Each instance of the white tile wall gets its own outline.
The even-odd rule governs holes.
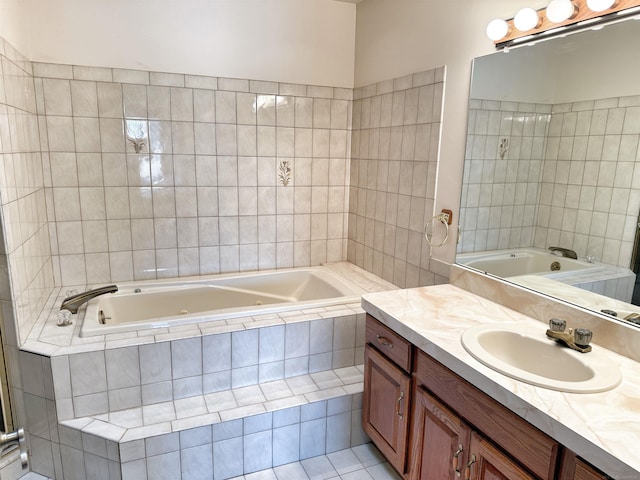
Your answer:
[[[53,474],[53,462],[60,459],[48,447],[50,441],[57,441],[55,407],[52,408],[53,390],[51,383],[45,381],[51,368],[41,362],[41,357],[27,358],[17,348],[25,341],[53,287],[52,265],[50,257],[42,165],[48,161],[47,144],[40,138],[32,64],[9,44],[0,38],[0,240],[0,306],[2,314],[2,339],[11,398],[13,427],[23,426],[37,432],[31,444],[34,451],[31,461],[33,465],[42,466],[44,472]],[[15,478],[23,473],[20,468],[5,463],[1,471],[2,478]],[[21,367],[23,360],[25,368],[33,375],[22,378]],[[34,415],[26,415],[27,409],[36,411]]]
[[[48,144],[41,142],[38,127],[36,88],[32,74],[32,64],[0,38],[1,49],[0,54],[1,70],[0,93],[0,160],[3,173],[0,180],[0,203],[2,210],[2,220],[1,231],[4,238],[1,263],[6,266],[0,279],[0,301],[6,314],[3,341],[10,350],[24,341],[53,286],[52,267],[48,244],[48,235],[42,166],[48,159],[45,152]],[[50,108],[58,108],[54,103]]]
[[[432,216],[435,188],[437,157],[442,109],[443,78],[444,67],[419,73],[390,81],[359,88],[354,91],[353,122],[351,153],[348,260],[401,287],[410,287],[433,284],[441,280],[429,271],[429,251],[421,233],[426,221]]]
[[[282,84],[97,68],[37,64],[36,84],[43,128],[52,155],[44,171],[56,283],[67,285],[309,265],[345,259],[351,114],[351,89]],[[279,175],[285,162],[291,169],[291,181],[285,187]]]

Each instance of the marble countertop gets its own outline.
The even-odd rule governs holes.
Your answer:
[[[461,344],[460,336],[468,327],[490,323],[521,323],[528,331],[540,329],[540,334],[544,339],[546,324],[452,285],[448,284],[436,286],[367,294],[362,297],[362,308],[450,369],[607,474],[619,480],[640,479],[640,456],[636,447],[640,442],[640,370],[637,362],[597,345],[597,337],[594,341],[594,348],[606,353],[620,368],[622,379],[620,385],[607,392],[584,394],[564,393],[530,385],[503,375],[485,366],[469,355]]]

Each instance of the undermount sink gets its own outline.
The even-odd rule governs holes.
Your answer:
[[[545,336],[545,326],[541,324],[540,329],[526,328],[520,325],[489,324],[466,329],[461,338],[462,344],[469,354],[485,365],[505,375],[530,384],[559,391],[575,393],[592,393],[605,391],[614,388],[620,383],[621,377],[618,367],[607,357],[596,349],[588,353],[580,353],[559,344]]]

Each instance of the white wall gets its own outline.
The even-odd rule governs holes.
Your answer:
[[[521,7],[543,8],[547,2],[540,0],[368,0],[358,5],[356,35],[356,58],[355,81],[357,87],[442,65],[446,66],[444,113],[436,197],[435,212],[447,207],[459,213],[467,117],[467,105],[472,58],[494,52],[493,43],[486,37],[485,30],[489,21],[494,18],[511,18]],[[450,241],[445,246],[433,250],[431,269],[442,275],[448,275],[448,264],[455,259],[455,241]],[[445,262],[439,266],[433,259]],[[455,230],[449,237],[456,239]]]
[[[573,43],[579,42],[581,48],[575,48],[576,54],[569,53],[563,56],[560,66],[554,103],[558,103],[635,95],[640,95],[640,56],[638,52],[638,38],[640,38],[640,21],[636,20],[608,26],[596,32],[585,32],[566,39]]]
[[[484,56],[474,61],[473,72],[474,80],[471,87],[471,97],[479,99],[491,99],[495,100],[549,104],[554,103],[558,73],[559,56],[540,55],[537,48],[522,47],[515,49],[511,49],[508,53],[500,52]]]
[[[345,87],[353,88],[353,76],[356,5],[328,0],[48,0],[23,0],[30,15],[31,59],[35,61],[81,65],[115,67],[167,72]]]
[[[23,55],[29,57],[30,51],[28,30],[26,27],[25,18],[27,17],[24,2],[17,0],[0,0],[0,36],[8,42]]]

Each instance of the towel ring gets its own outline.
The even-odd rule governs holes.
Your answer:
[[[441,213],[432,217],[426,224],[424,228],[424,237],[428,245],[432,247],[439,247],[443,246],[446,242],[448,238],[449,232],[449,226],[445,214]],[[445,226],[445,234],[443,240],[438,244],[432,244],[432,236],[429,235],[428,231],[434,220],[437,220]]]

